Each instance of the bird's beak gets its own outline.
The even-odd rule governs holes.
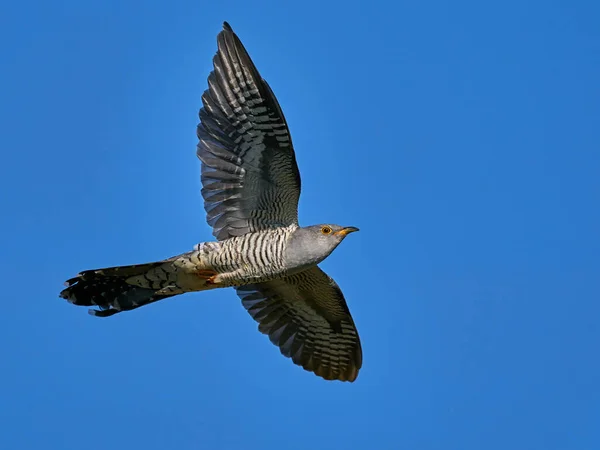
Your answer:
[[[353,232],[359,231],[359,229],[355,227],[346,227],[334,233],[336,235],[338,235],[344,237],[349,234]]]

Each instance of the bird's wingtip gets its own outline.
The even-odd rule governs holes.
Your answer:
[[[229,23],[226,21],[224,21],[223,24],[223,29],[227,31],[233,32],[233,30]]]

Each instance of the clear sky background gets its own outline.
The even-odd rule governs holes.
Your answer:
[[[600,209],[600,4],[596,1],[413,1],[409,2],[75,1],[44,2],[24,0],[0,6],[0,128],[1,132],[0,199],[2,310],[0,317],[0,449],[225,449],[590,450],[600,448]],[[289,122],[303,181],[300,224],[331,222],[361,227],[321,265],[342,287],[362,338],[364,366],[355,384],[324,381],[290,363],[258,330],[232,290],[190,294],[101,320],[57,297],[64,280],[85,269],[158,260],[189,250],[195,243],[211,239],[200,196],[199,163],[195,155],[197,114],[223,19],[230,22],[277,95]]]

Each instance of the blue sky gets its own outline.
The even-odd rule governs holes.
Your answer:
[[[13,449],[307,449],[509,449],[600,449],[600,326],[600,208],[600,3],[589,1],[253,2],[141,2],[67,0],[62,2],[22,1],[0,6],[0,121],[3,163],[0,167],[3,303],[1,317],[0,448]],[[200,196],[199,163],[195,156],[197,113],[223,20],[229,20],[279,99],[289,123],[303,182],[300,211],[301,224],[332,222],[361,227],[321,265],[342,286],[363,342],[364,366],[355,384],[326,382],[291,364],[257,329],[232,290],[190,294],[101,320],[57,298],[63,281],[84,269],[157,260],[189,250],[195,243],[211,239]]]

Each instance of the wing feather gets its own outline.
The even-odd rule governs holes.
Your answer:
[[[301,183],[289,130],[279,103],[268,84],[262,78],[241,42],[226,22],[217,39],[218,50],[213,60],[213,69],[208,78],[208,88],[202,96],[203,105],[199,113],[197,157],[202,161],[201,169],[202,193],[208,222],[213,228],[213,235],[220,240],[264,229],[297,224],[297,209]]]
[[[362,364],[362,353],[360,339],[342,292],[337,284],[318,267],[315,266],[300,273],[276,280],[237,288],[237,292],[250,315],[259,323],[259,331],[268,335],[271,342],[279,347],[282,354],[292,359],[294,363],[328,380],[355,381]]]

